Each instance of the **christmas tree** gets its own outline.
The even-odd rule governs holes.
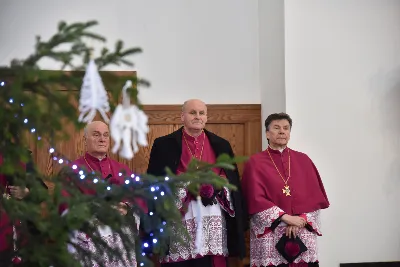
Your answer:
[[[200,182],[212,184],[219,189],[223,186],[233,189],[226,181],[215,174],[211,169],[217,167],[233,169],[234,163],[243,159],[232,159],[226,155],[219,157],[214,165],[193,160],[186,173],[178,176],[168,171],[168,177],[157,177],[145,174],[125,177],[125,186],[114,186],[101,181],[98,174],[68,164],[72,161],[51,147],[49,152],[63,167],[60,172],[50,177],[39,172],[34,164],[24,168],[23,164],[31,164],[31,154],[28,148],[30,142],[35,142],[39,145],[53,145],[70,137],[63,129],[65,123],[73,123],[78,130],[84,127],[85,123],[78,119],[76,107],[72,104],[74,94],[62,94],[54,88],[61,88],[67,91],[76,90],[82,86],[83,72],[91,58],[99,70],[110,65],[134,65],[126,58],[141,52],[141,48],[131,48],[125,49],[122,40],[116,43],[114,51],[104,48],[98,57],[93,58],[92,49],[84,42],[91,39],[104,42],[106,38],[91,31],[97,22],[91,21],[84,23],[59,23],[57,33],[46,42],[37,37],[34,53],[24,60],[14,59],[10,65],[0,68],[0,101],[3,109],[0,115],[1,128],[0,133],[2,162],[0,172],[15,185],[30,188],[29,196],[21,200],[10,198],[1,186],[0,215],[8,214],[18,238],[12,238],[7,241],[15,247],[15,257],[22,259],[18,266],[53,266],[57,267],[88,266],[101,254],[106,254],[117,259],[123,259],[121,251],[110,246],[97,236],[97,225],[107,225],[120,235],[126,253],[136,253],[139,266],[151,266],[147,256],[153,254],[165,255],[168,249],[168,242],[171,232],[185,234],[180,224],[181,215],[175,204],[177,188],[184,185],[196,196]],[[100,76],[111,99],[110,113],[113,113],[122,87],[127,80],[110,72],[102,72]],[[71,239],[71,233],[78,230],[91,237],[95,244],[97,253],[75,246]],[[128,90],[130,101],[140,107],[137,86],[150,86],[148,81],[134,77],[129,78],[136,85]],[[50,58],[61,63],[61,71],[50,71],[40,70],[38,62],[44,58]],[[123,199],[129,199],[133,204],[129,212],[138,216],[121,216],[113,207]],[[82,195],[78,189],[83,183],[88,184],[96,191],[97,195]],[[134,202],[140,198],[146,200],[148,210],[143,210]],[[61,215],[59,209],[62,204],[68,204],[68,213]],[[73,247],[79,258],[67,250],[68,246]],[[135,228],[139,216],[141,225],[140,231]],[[69,192],[69,197],[63,197],[62,190]],[[51,185],[51,193],[44,185]],[[67,47],[64,51],[59,47]]]

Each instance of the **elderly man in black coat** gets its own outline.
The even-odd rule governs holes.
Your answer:
[[[181,188],[178,194],[177,206],[181,210],[183,223],[191,237],[183,246],[172,238],[168,255],[160,260],[162,267],[225,267],[227,263],[227,257],[236,257],[243,258],[245,254],[245,243],[244,234],[247,227],[247,215],[241,194],[241,190],[239,174],[236,166],[236,170],[214,169],[217,174],[228,179],[229,183],[234,185],[239,189],[233,192],[227,189],[217,190],[212,185],[204,184],[200,186],[200,194],[203,204],[199,215],[196,206],[196,200],[185,188]],[[222,154],[227,154],[233,157],[233,151],[228,141],[204,129],[207,121],[207,108],[204,102],[196,99],[192,99],[185,102],[182,108],[181,119],[183,123],[183,127],[173,133],[155,139],[151,152],[147,173],[159,176],[165,175],[165,168],[168,167],[176,174],[184,172],[192,158],[211,163],[215,163],[216,158]],[[199,248],[195,246],[197,222],[201,218],[202,230],[201,242]]]

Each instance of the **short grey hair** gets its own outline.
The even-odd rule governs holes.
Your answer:
[[[88,137],[89,131],[89,127],[93,124],[97,123],[101,123],[107,126],[108,130],[109,129],[107,124],[105,122],[101,121],[93,121],[91,122],[90,122],[85,126],[84,131],[84,137]]]
[[[190,100],[188,100],[184,102],[182,106],[181,111],[184,112],[184,110],[187,104]]]
[[[84,128],[84,137],[86,137],[87,139],[89,125],[88,123]]]
[[[208,108],[205,102],[199,99],[188,99],[190,100],[186,100],[183,104],[181,110],[183,113],[188,102],[192,101],[194,100],[199,101],[203,103],[205,106],[207,110]]]
[[[88,137],[88,132],[90,125],[96,122],[97,121],[91,121],[93,122],[89,122],[84,128],[84,137],[88,138],[86,137]]]

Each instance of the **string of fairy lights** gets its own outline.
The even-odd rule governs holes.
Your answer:
[[[57,162],[61,165],[70,165],[71,161],[69,160],[63,155],[59,153],[52,147],[47,151],[52,155],[52,159]],[[156,244],[159,242],[152,231],[149,235],[149,240],[143,241],[142,244],[142,250],[151,251],[151,243]],[[150,186],[150,191],[155,194],[153,198],[156,200],[160,197],[165,196],[165,191],[161,190],[159,186]],[[70,167],[79,174],[79,178],[82,180],[86,179],[88,174],[84,169],[80,169],[75,163]],[[140,182],[141,180],[140,176],[131,173],[130,177],[125,178],[125,184],[130,185],[132,180],[135,182]],[[33,134],[38,134],[35,127],[28,127],[30,132]],[[9,104],[18,104],[13,98],[8,99]],[[28,126],[30,126],[28,118],[24,118],[22,122]],[[93,183],[97,183],[101,181],[97,177],[93,178]],[[4,81],[0,81],[0,87],[4,87],[7,83]],[[154,211],[149,211],[148,213],[149,217],[154,215]],[[161,227],[159,230],[160,234],[164,232],[164,229]],[[38,135],[36,140],[41,141],[42,137]],[[106,187],[107,190],[111,190],[112,186],[110,185]],[[141,255],[146,257],[146,252],[142,251]],[[170,177],[165,177],[165,182],[169,181]],[[163,221],[161,225],[166,226],[166,221]],[[18,103],[22,108],[24,105],[23,103]],[[144,266],[144,262],[140,262],[139,265]],[[120,172],[118,174],[120,177],[124,174]],[[15,115],[16,119],[19,115]],[[91,174],[95,174],[94,170]],[[156,194],[160,194],[157,196]]]

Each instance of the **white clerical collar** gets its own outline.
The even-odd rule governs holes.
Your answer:
[[[90,159],[95,161],[97,160],[101,162],[103,160],[107,158],[107,154],[106,154],[102,157],[97,157],[92,155],[88,152],[86,152],[86,156]]]
[[[281,149],[273,149],[273,148],[269,146],[269,148],[273,150],[278,151],[281,153],[285,150],[286,147],[285,147]]]

